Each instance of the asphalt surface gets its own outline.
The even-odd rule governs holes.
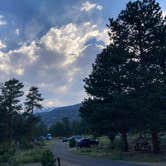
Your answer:
[[[116,161],[104,159],[95,158],[91,157],[81,156],[74,153],[69,150],[69,148],[67,148],[66,144],[60,141],[56,141],[55,145],[51,148],[55,156],[60,158],[61,160],[61,166],[142,166],[144,165],[130,163],[121,161]]]

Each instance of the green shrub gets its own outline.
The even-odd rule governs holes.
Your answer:
[[[31,143],[26,139],[22,139],[20,142],[20,149],[24,149],[24,150],[28,149],[32,149],[33,148],[33,144]]]
[[[20,163],[18,161],[17,162],[15,157],[13,157],[8,161],[8,165],[13,166],[20,166]]]
[[[39,162],[41,161],[41,160],[44,149],[38,148],[35,149],[31,149],[27,151],[23,152],[20,152],[22,153],[16,156],[18,162],[23,163]]]
[[[41,160],[41,165],[44,166],[56,166],[55,161],[55,160],[54,156],[52,152],[48,150],[46,150],[45,152],[44,150]]]
[[[10,146],[6,144],[2,144],[1,146],[0,144],[0,162],[8,162],[12,156],[14,156],[16,150],[15,146],[11,145],[13,146]]]

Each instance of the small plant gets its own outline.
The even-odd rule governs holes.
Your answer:
[[[32,149],[24,151],[19,155],[17,155],[17,161],[19,161],[21,163],[27,163],[40,162],[43,155],[43,151],[44,153],[45,149],[38,148],[35,148],[33,149]]]
[[[28,141],[28,140],[24,138],[24,140],[23,138],[20,142],[20,149],[26,150],[31,149],[33,148],[33,144]]]
[[[6,144],[2,144],[1,146],[0,144],[0,162],[8,162],[13,155],[15,154],[15,150],[16,150],[14,145],[10,146]]]
[[[76,142],[74,138],[70,140],[69,143],[69,147],[72,148],[76,146]]]
[[[20,166],[20,164],[17,160],[16,162],[16,158],[12,157],[8,162],[8,165],[13,166]]]
[[[41,165],[44,166],[56,166],[55,161],[56,161],[52,152],[48,150],[46,150],[45,152],[44,150],[41,160]]]

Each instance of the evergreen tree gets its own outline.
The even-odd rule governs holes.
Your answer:
[[[43,99],[40,92],[39,93],[39,89],[36,87],[31,87],[29,90],[29,92],[26,97],[25,108],[27,110],[25,110],[28,116],[27,120],[28,124],[28,134],[29,132],[28,137],[29,141],[32,141],[32,139],[34,131],[34,127],[37,123],[38,122],[38,118],[37,117],[33,115],[34,109],[40,109],[42,108],[41,101],[43,101]]]
[[[7,130],[8,132],[7,118],[7,113],[2,104],[1,102],[0,107],[0,142],[5,142],[6,138],[7,140],[8,135]]]
[[[135,120],[139,129],[144,130],[148,129],[152,134],[153,146],[154,153],[159,151],[158,132],[162,130],[165,119],[161,119],[161,115],[165,114],[165,109],[160,105],[161,103],[160,99],[162,98],[161,90],[165,89],[166,82],[165,81],[165,75],[166,53],[165,49],[166,43],[166,19],[163,18],[161,9],[158,3],[154,0],[139,0],[127,3],[127,8],[120,13],[117,19],[110,19],[110,22],[108,26],[111,42],[110,46],[103,50],[103,52],[97,56],[92,72],[85,80],[85,89],[93,102],[88,102],[89,105],[96,101],[100,104],[102,102],[100,112],[98,122],[107,121],[107,117],[108,117],[115,122],[115,124],[119,123],[118,127],[120,131],[125,126],[124,132],[121,137],[126,137],[126,133],[133,122],[129,115],[136,118]],[[93,114],[95,108],[85,109],[88,108],[87,102],[83,103],[82,117],[87,116],[83,110],[87,110],[89,113],[90,118],[88,118],[90,124],[95,119],[97,114]],[[110,116],[103,116],[102,115],[102,110],[104,107],[104,103],[110,104]],[[110,118],[113,114],[118,115],[115,119]],[[125,149],[127,151],[127,142],[126,141]],[[126,138],[122,139],[126,140]]]
[[[13,78],[8,81],[7,81],[2,85],[1,98],[1,109],[6,112],[5,114],[7,117],[7,129],[8,133],[7,136],[9,140],[9,143],[11,143],[13,138],[13,126],[14,114],[18,112],[22,109],[22,107],[20,103],[19,98],[23,96],[24,92],[23,94],[22,88],[24,87],[23,83],[19,82],[19,80]]]
[[[26,106],[26,112],[31,113],[29,114],[33,114],[34,109],[41,109],[42,107],[41,103],[39,102],[43,101],[43,99],[40,92],[39,93],[39,89],[36,87],[31,87],[29,90],[29,92],[27,96],[26,97],[25,108]]]
[[[129,87],[129,83],[131,79],[131,74],[136,65],[134,61],[128,62],[128,60],[133,55],[128,53],[119,47],[114,47],[110,46],[103,50],[103,52],[97,56],[92,72],[89,77],[85,79],[85,86],[86,92],[92,97],[83,103],[83,107],[80,109],[82,118],[90,118],[90,122],[92,126],[92,130],[98,133],[107,135],[112,141],[113,132],[115,137],[116,132],[120,132],[122,135],[122,140],[124,144],[123,151],[128,151],[127,133],[131,125],[131,118],[130,114],[132,114],[131,109],[122,106],[122,99],[129,98],[130,94],[131,96],[134,90]],[[127,105],[127,100],[125,100],[125,101]],[[128,70],[130,67],[130,71]],[[88,114],[85,112],[89,112]],[[118,116],[114,116],[118,114]]]
[[[165,50],[166,42],[166,19],[163,18],[161,9],[158,3],[154,0],[144,0],[142,1],[138,0],[134,2],[128,2],[126,10],[122,11],[116,20],[110,19],[110,23],[108,27],[110,28],[110,38],[112,38],[115,46],[123,45],[123,49],[130,53],[134,54],[133,60],[138,63],[135,69],[134,79],[132,81],[129,87],[135,89],[136,101],[139,103],[138,108],[138,114],[137,116],[141,119],[137,119],[138,125],[144,127],[141,129],[148,129],[152,133],[153,149],[156,153],[160,151],[159,144],[158,132],[160,132],[162,127],[161,118],[160,114],[164,114],[163,108],[156,102],[155,98],[159,98],[156,100],[159,101],[161,97],[161,89],[165,89],[166,84],[165,80],[166,72],[165,68],[166,60],[166,54]]]

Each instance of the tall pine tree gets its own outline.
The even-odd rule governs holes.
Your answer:
[[[39,89],[36,87],[31,87],[29,90],[29,92],[26,97],[25,108],[25,112],[26,112],[28,116],[27,120],[28,126],[28,137],[29,141],[32,141],[33,133],[33,129],[35,125],[36,125],[38,121],[38,117],[37,117],[33,115],[35,109],[40,109],[42,108],[41,101],[43,101],[43,99],[40,92],[39,93]]]
[[[145,124],[144,129],[148,128],[152,135],[153,150],[157,153],[160,149],[159,144],[158,132],[160,132],[162,127],[161,119],[161,115],[164,111],[162,107],[160,107],[161,89],[165,89],[166,84],[165,80],[166,76],[165,63],[166,65],[166,54],[165,50],[166,46],[166,19],[163,17],[161,9],[158,3],[154,0],[144,0],[142,1],[138,0],[134,2],[129,2],[126,9],[121,12],[116,20],[110,19],[110,23],[108,27],[110,28],[110,38],[112,38],[115,46],[123,46],[124,50],[134,55],[133,60],[138,64],[135,70],[135,77],[132,81],[130,85],[131,88],[135,89],[135,93],[137,98],[136,100],[139,104],[138,109],[139,117],[143,117],[137,122],[141,125],[141,124]]]
[[[21,106],[19,98],[23,96],[23,90],[22,90],[24,86],[23,83],[18,80],[14,78],[7,81],[2,85],[1,98],[1,109],[2,109],[7,113],[5,114],[7,117],[7,129],[8,133],[7,136],[9,140],[10,145],[13,139],[13,123],[15,113],[20,111],[21,109],[22,111],[22,104]]]
[[[109,35],[112,42],[108,48],[103,50],[101,54],[97,56],[96,62],[93,66],[93,70],[89,77],[85,79],[85,88],[92,101],[96,100],[100,100],[111,104],[111,109],[115,107],[117,112],[119,115],[117,117],[118,122],[122,124],[125,122],[123,118],[129,116],[120,116],[121,114],[128,115],[128,110],[133,110],[130,115],[135,117],[138,123],[137,127],[142,130],[147,130],[151,132],[154,152],[159,152],[159,142],[158,134],[163,128],[163,122],[166,120],[160,117],[165,114],[165,110],[161,105],[161,99],[164,95],[160,92],[166,88],[166,73],[165,69],[166,59],[166,19],[163,17],[161,9],[158,3],[154,0],[138,0],[133,2],[128,2],[126,9],[121,12],[115,20],[111,18],[108,26],[109,30]],[[118,101],[120,100],[126,101],[129,105],[130,108],[126,110],[123,102]],[[131,125],[122,125],[128,127]],[[119,121],[118,117],[122,117]],[[84,116],[82,110],[82,116]]]
[[[40,92],[39,93],[39,89],[36,87],[31,87],[29,90],[29,92],[26,97],[25,107],[26,111],[27,112],[31,114],[33,114],[35,108],[36,109],[41,109],[42,107],[41,103],[39,102],[43,101],[43,99]]]

